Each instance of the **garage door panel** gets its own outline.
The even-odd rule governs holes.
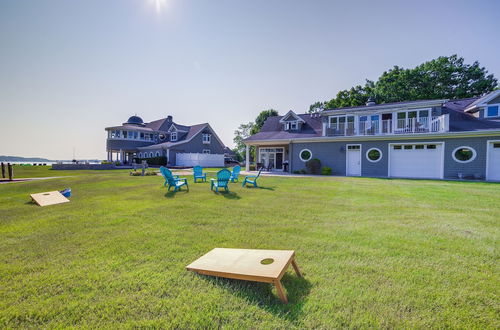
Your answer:
[[[487,180],[500,181],[500,141],[496,141],[498,142],[490,142],[488,148],[488,175]]]
[[[441,178],[443,166],[442,161],[442,154],[443,148],[442,144],[415,144],[410,145],[392,145],[390,148],[390,171],[389,176],[394,177],[423,178]]]

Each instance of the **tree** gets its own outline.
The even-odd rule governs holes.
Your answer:
[[[267,119],[268,118],[272,116],[278,116],[278,112],[276,110],[272,109],[268,109],[268,110],[261,111],[255,120],[255,123],[251,131],[251,135],[258,133],[261,129]]]
[[[464,63],[464,59],[455,55],[447,57],[439,57],[411,69],[406,69],[396,66],[382,74],[376,82],[367,80],[364,86],[359,85],[347,90],[338,91],[336,97],[325,103],[325,108],[333,108],[364,105],[370,97],[378,103],[431,99],[449,99],[475,97],[492,91],[496,88],[498,83],[497,79],[484,68],[480,66],[477,61],[470,65]]]
[[[315,113],[321,111],[323,109],[324,109],[326,102],[320,102],[318,101],[313,104],[309,106],[309,110],[308,113]]]
[[[241,124],[238,128],[234,133],[235,135],[233,139],[233,141],[235,145],[235,149],[233,149],[237,155],[237,157],[241,159],[245,158],[245,148],[246,148],[244,143],[243,140],[249,137],[249,136],[253,134],[251,132],[254,126],[254,122],[250,122],[246,124]]]

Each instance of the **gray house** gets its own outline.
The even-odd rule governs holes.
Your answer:
[[[202,164],[210,159],[221,159],[223,164],[225,146],[208,123],[199,124],[190,126],[182,125],[174,122],[172,116],[162,119],[146,123],[138,116],[132,116],[126,122],[119,126],[109,127],[105,128],[107,135],[107,148],[108,160],[112,161],[116,160],[125,163],[130,163],[134,157],[144,159],[155,157],[163,156],[167,157],[168,165],[174,166],[178,164],[181,157],[187,154],[198,156],[199,164],[203,166],[212,164]]]
[[[442,179],[451,178],[470,178],[500,181],[500,89],[482,97],[454,100],[426,100],[380,104],[369,102],[364,106],[329,109],[312,114],[297,114],[290,110],[286,115],[268,118],[261,131],[245,140],[248,160],[248,146],[256,146],[257,162],[276,171],[283,171],[285,162],[289,164],[288,171],[302,170],[309,159],[318,158],[323,166],[330,167],[335,175],[385,177],[426,178]]]

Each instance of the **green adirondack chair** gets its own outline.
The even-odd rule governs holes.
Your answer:
[[[186,178],[180,178],[177,176],[172,175],[172,172],[168,169],[162,166],[161,165],[160,170],[160,171],[165,180],[164,186],[166,186],[168,182],[168,190],[169,192],[171,187],[174,187],[174,192],[178,190],[183,186],[185,185],[189,191],[189,189],[188,182]]]
[[[259,178],[262,171],[262,168],[261,168],[258,173],[257,175],[250,175],[246,176],[242,183],[242,186],[245,187],[247,183],[248,184],[252,184],[255,187],[257,187],[257,179]]]
[[[198,179],[202,180],[202,182],[206,182],[206,173],[203,173],[203,168],[200,166],[194,166],[193,168],[193,172],[194,182],[196,183]]]
[[[238,181],[238,178],[240,173],[241,167],[238,165],[236,165],[233,169],[231,173],[230,181],[234,183],[234,182]]]
[[[231,176],[231,172],[230,171],[226,169],[221,169],[217,174],[217,179],[211,179],[211,189],[212,191],[214,187],[217,193],[220,187],[225,189],[225,191],[229,192],[229,189],[228,184]]]

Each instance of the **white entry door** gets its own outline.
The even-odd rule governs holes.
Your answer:
[[[360,176],[361,174],[361,145],[347,145],[346,175],[349,176]]]
[[[442,143],[420,143],[416,144],[391,144],[389,150],[390,155],[389,170],[389,176],[392,177],[417,178],[433,178],[438,179],[443,178],[443,152],[444,148]]]
[[[488,143],[488,163],[487,165],[488,167],[486,180],[500,181],[500,141],[494,141]]]

